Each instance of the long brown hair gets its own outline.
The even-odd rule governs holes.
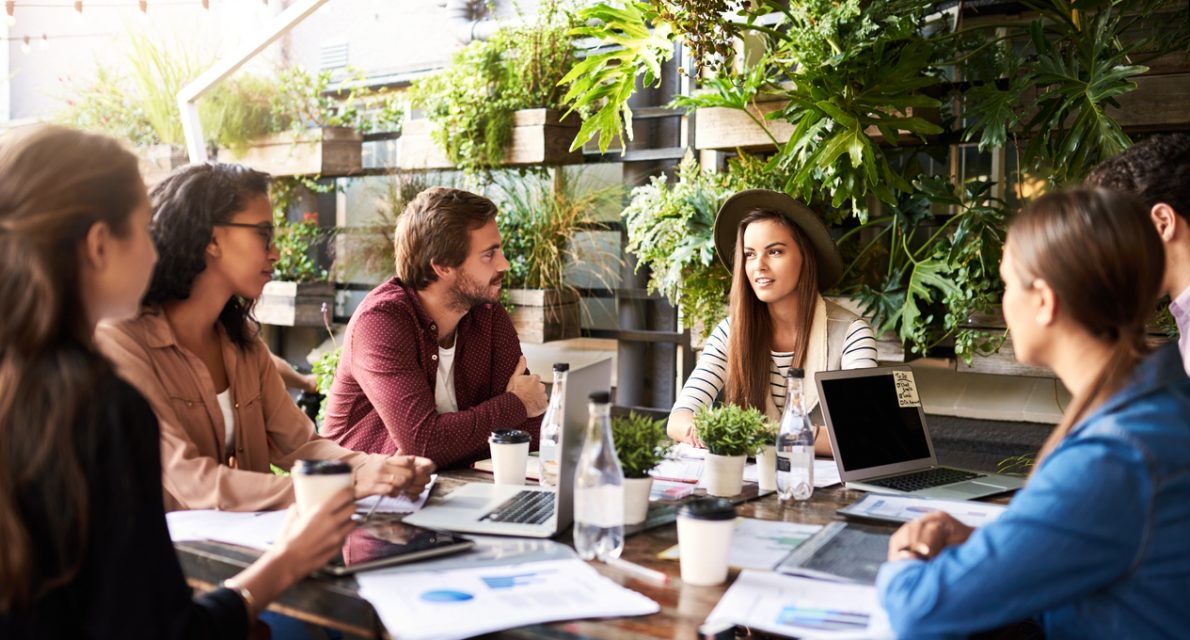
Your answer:
[[[744,269],[744,234],[748,225],[762,221],[776,221],[790,230],[797,248],[802,253],[802,265],[795,293],[797,297],[800,316],[799,332],[795,345],[793,366],[801,367],[804,362],[816,305],[818,274],[816,258],[813,247],[802,230],[779,213],[767,210],[756,210],[744,217],[738,227],[734,252],[730,298],[730,328],[727,353],[727,378],[725,382],[725,401],[746,408],[755,408],[764,413],[770,392],[770,368],[773,327],[768,305],[758,299]]]
[[[88,404],[95,401],[96,384],[111,374],[111,367],[95,352],[79,286],[79,246],[93,223],[106,222],[118,236],[129,232],[129,216],[145,196],[135,157],[111,139],[58,127],[42,127],[0,136],[0,298],[4,304],[0,322],[0,541],[0,612],[19,608],[74,577],[86,552],[89,495],[81,463],[95,442]]]
[[[1086,391],[1075,396],[1060,422],[1041,449],[1037,462],[1043,460],[1084,417],[1126,384],[1133,370],[1150,350],[1145,343],[1145,326],[1154,311],[1160,289],[1164,265],[1164,249],[1142,203],[1130,194],[1099,189],[1078,189],[1044,196],[1023,209],[1011,225],[1007,241],[1017,266],[1017,276],[1026,288],[1038,277],[1051,287],[1065,314],[1112,350],[1110,357]]]

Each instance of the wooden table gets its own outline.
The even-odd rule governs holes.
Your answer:
[[[503,638],[560,639],[580,637],[617,639],[650,638],[693,638],[728,586],[702,587],[684,585],[679,578],[678,562],[657,559],[658,553],[678,543],[675,524],[667,524],[627,538],[622,558],[662,571],[672,577],[669,586],[658,586],[629,577],[600,563],[592,563],[600,573],[658,602],[662,611],[650,616],[563,622],[519,628],[493,635]],[[269,608],[275,611],[360,637],[385,637],[384,629],[371,606],[358,595],[354,578],[308,578],[289,590]],[[773,494],[740,504],[737,508],[737,515],[759,519],[823,525],[835,519],[835,510],[860,498],[863,493],[836,487],[816,490],[811,501],[782,506]],[[183,569],[193,587],[205,591],[239,571],[259,555],[256,551],[214,542],[176,544]],[[490,475],[467,471],[441,473],[430,501],[438,500],[465,481],[490,481]],[[557,540],[570,543],[567,531]],[[736,574],[734,569],[729,576],[729,584]]]

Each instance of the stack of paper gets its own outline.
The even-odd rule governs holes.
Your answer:
[[[262,512],[229,512],[211,510],[173,511],[167,514],[167,523],[173,542],[210,540],[265,550],[269,547],[280,532],[287,512],[285,510]]]
[[[604,577],[583,561],[575,559],[546,561],[503,566],[430,572],[370,572],[357,575],[360,595],[369,601],[392,636],[398,640],[451,640],[512,628],[561,620],[646,615],[658,612],[660,608],[655,602]]]
[[[893,634],[886,615],[879,603],[873,586],[832,583],[798,577],[744,570],[725,594],[706,622],[725,622],[790,637],[834,639],[855,638],[892,638]]]
[[[942,500],[898,495],[890,495],[869,493],[852,504],[838,510],[841,515],[892,522],[908,522],[933,511],[943,511],[965,524],[972,527],[983,526],[993,521],[1003,513],[1007,505],[969,501]]]

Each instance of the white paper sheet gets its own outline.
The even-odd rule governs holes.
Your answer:
[[[258,512],[231,512],[210,510],[173,511],[166,515],[171,538],[174,542],[189,541],[210,540],[265,550],[269,547],[280,532],[286,516],[286,510]]]
[[[727,622],[792,637],[842,640],[846,638],[893,638],[885,612],[879,605],[874,587],[862,585],[842,584],[754,571],[743,571],[721,599],[708,618],[707,622]]]
[[[981,502],[944,500],[896,495],[873,494],[869,493],[859,500],[839,510],[841,514],[898,522],[908,522],[933,511],[944,511],[970,527],[980,527],[997,519],[1007,509],[1007,505]]]
[[[415,501],[403,496],[394,497],[386,496],[371,496],[358,500],[356,510],[358,512],[367,513],[377,501],[381,502],[376,508],[375,513],[394,513],[401,514],[412,513],[421,509],[425,504],[438,476],[433,474],[429,483]]]
[[[814,486],[817,488],[825,488],[841,483],[841,481],[836,462],[832,459],[815,459],[814,464]],[[750,464],[745,467],[743,477],[745,481],[758,482],[759,478],[758,466],[754,464]]]
[[[449,640],[533,624],[572,619],[645,615],[658,612],[660,608],[655,602],[604,577],[581,560],[554,560],[496,567],[420,573],[367,572],[358,575],[359,593],[370,602],[392,636],[398,640]]]
[[[729,550],[728,565],[735,568],[771,571],[794,549],[820,530],[823,526],[744,518],[737,518]],[[673,560],[680,558],[679,546],[675,545],[659,554],[658,558]]]

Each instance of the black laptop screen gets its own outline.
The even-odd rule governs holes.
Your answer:
[[[836,454],[842,462],[846,472],[928,458],[930,454],[919,407],[901,407],[897,397],[892,371],[878,375],[849,378],[822,380],[822,402],[826,404],[834,430]]]

